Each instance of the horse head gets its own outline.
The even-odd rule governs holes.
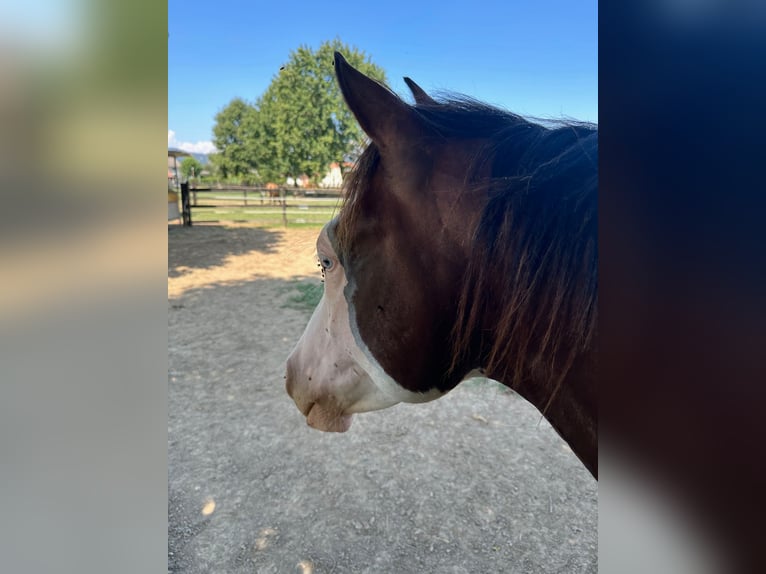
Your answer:
[[[416,105],[408,104],[383,85],[354,69],[336,52],[335,73],[345,101],[370,140],[345,185],[346,200],[337,217],[324,226],[317,240],[317,253],[325,279],[324,294],[298,344],[287,360],[286,388],[310,426],[327,431],[347,431],[352,415],[405,402],[424,402],[442,396],[477,369],[517,391],[538,407],[593,472],[596,464],[596,410],[593,343],[595,328],[596,279],[597,133],[593,127],[572,124],[551,129],[467,98],[438,102],[407,77]]]
[[[287,362],[287,390],[313,427],[330,431],[348,430],[351,414],[385,408],[400,402],[424,402],[442,395],[457,384],[465,373],[450,369],[452,358],[449,347],[461,277],[468,255],[472,218],[465,215],[475,212],[470,195],[461,195],[470,158],[470,149],[457,150],[440,141],[414,109],[387,88],[357,71],[336,53],[336,73],[343,97],[372,142],[358,163],[350,185],[355,187],[339,217],[327,224],[318,236],[317,251],[325,279],[324,293],[304,333]],[[435,104],[415,83],[409,82],[418,101]]]

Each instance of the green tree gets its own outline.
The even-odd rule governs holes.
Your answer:
[[[204,168],[202,164],[194,157],[187,157],[182,160],[181,166],[181,172],[185,179],[189,179],[193,177],[199,178],[201,173]]]
[[[281,183],[289,176],[295,177],[305,174],[314,179],[321,178],[331,162],[355,158],[364,140],[364,135],[344,101],[335,80],[334,67],[334,51],[340,51],[349,63],[364,73],[382,82],[387,81],[383,69],[372,63],[367,54],[336,39],[324,43],[315,51],[304,45],[291,53],[288,63],[276,74],[268,88],[255,104],[256,112],[246,115],[243,131],[254,136],[249,141],[250,157],[260,174],[268,180]]]
[[[245,120],[256,111],[254,107],[240,98],[235,98],[215,116],[215,124],[213,130],[213,142],[218,151],[210,157],[223,179],[246,176],[256,167],[252,155],[254,133],[248,130],[250,123]]]
[[[224,180],[225,178],[222,167],[221,168],[222,157],[220,153],[219,152],[208,154],[208,170],[214,178],[219,181]]]

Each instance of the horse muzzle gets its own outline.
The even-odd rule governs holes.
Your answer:
[[[286,382],[286,391],[293,400],[297,407],[306,418],[307,424],[313,428],[326,432],[346,432],[350,428],[352,421],[352,414],[346,414],[344,407],[340,405],[332,394],[327,394],[320,396],[315,395],[310,376],[304,376],[302,380],[297,370],[288,358],[285,378]]]
[[[353,415],[349,415],[339,414],[337,408],[329,407],[316,402],[310,406],[307,415],[306,413],[307,424],[313,428],[326,432],[347,432],[351,426]]]

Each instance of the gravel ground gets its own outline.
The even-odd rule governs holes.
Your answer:
[[[292,302],[301,284],[319,284],[313,253],[317,230],[266,230],[241,226],[196,226],[188,229],[169,225],[169,275],[168,572],[261,573],[593,573],[597,572],[597,484],[555,432],[527,402],[498,384],[478,379],[463,384],[443,399],[423,405],[402,405],[383,411],[356,416],[348,434],[324,434],[310,428],[283,389],[284,361],[303,330],[311,311]]]

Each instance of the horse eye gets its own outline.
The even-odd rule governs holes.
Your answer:
[[[331,269],[333,265],[333,261],[329,258],[322,255],[319,259],[321,267],[326,271]]]

